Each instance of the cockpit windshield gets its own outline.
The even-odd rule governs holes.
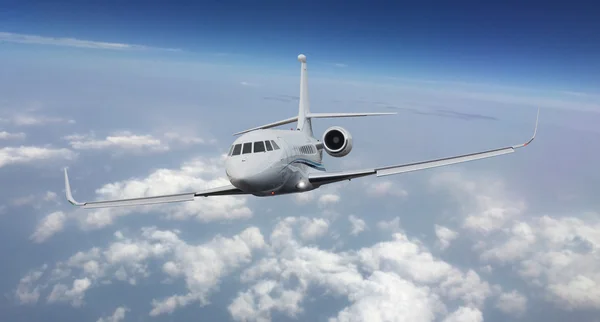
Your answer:
[[[231,146],[229,151],[228,156],[234,156],[242,154],[257,153],[265,153],[271,151],[280,149],[278,145],[276,144],[274,140],[269,140],[265,141],[248,142],[237,144]]]

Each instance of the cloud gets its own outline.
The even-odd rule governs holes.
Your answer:
[[[509,293],[502,293],[497,300],[496,307],[506,314],[512,315],[516,317],[521,317],[525,313],[527,305],[527,298],[517,291],[513,291]]]
[[[55,204],[59,204],[57,198],[57,194],[51,191],[47,191],[45,194],[36,196],[37,195],[32,194],[22,197],[17,198],[12,200],[12,205],[19,207],[19,206],[32,205],[35,209],[40,209],[45,202],[54,202]]]
[[[34,195],[30,195],[22,197],[14,199],[13,198],[12,204],[15,206],[22,206],[33,203],[36,199]]]
[[[44,201],[56,201],[57,195],[57,194],[51,191],[47,191],[44,197],[43,198]]]
[[[43,242],[55,234],[63,230],[65,222],[67,218],[66,214],[61,211],[57,211],[50,214],[45,217],[38,225],[34,233],[30,237],[34,242],[39,243]]]
[[[1,131],[0,134],[0,140],[10,140],[19,139],[21,140],[26,138],[26,134],[22,132],[14,133],[10,133],[5,131]]]
[[[110,316],[100,318],[95,322],[119,322],[124,320],[125,318],[126,312],[130,310],[129,309],[125,307],[121,306],[115,309],[114,313]]]
[[[254,83],[245,81],[241,81],[240,83],[242,86],[251,87],[256,87],[260,86],[258,83]]]
[[[5,147],[0,149],[0,168],[12,164],[25,164],[29,163],[59,159],[66,160],[73,160],[77,157],[76,153],[68,149],[63,148],[57,149],[53,148],[29,146],[21,146],[19,147]]]
[[[351,214],[348,218],[351,223],[352,227],[350,234],[354,236],[358,235],[360,233],[368,228],[366,222],[363,220]]]
[[[63,284],[56,284],[53,288],[50,294],[47,299],[48,303],[61,302],[70,302],[72,306],[77,307],[81,306],[83,304],[83,300],[86,291],[90,288],[91,284],[91,280],[88,278],[82,278],[80,279],[75,279],[72,284],[71,288],[69,288]]]
[[[443,322],[483,322],[483,317],[482,313],[479,309],[475,308],[461,306],[455,311],[444,319]]]
[[[377,222],[377,228],[383,231],[387,231],[392,232],[392,233],[401,231],[400,224],[400,219],[399,217],[395,217],[395,218],[388,221],[382,220]]]
[[[408,196],[408,192],[401,188],[391,181],[387,180],[383,181],[378,181],[374,183],[369,184],[367,191],[369,195],[378,197],[391,196],[401,197],[403,198]]]
[[[333,316],[330,321],[394,320],[431,321],[446,315],[447,309],[445,301],[458,301],[466,307],[473,307],[463,314],[470,315],[481,307],[489,296],[493,295],[492,288],[472,270],[464,272],[443,261],[437,259],[417,241],[412,241],[402,233],[395,233],[391,241],[386,241],[354,251],[336,253],[304,245],[298,230],[294,230],[294,225],[302,226],[306,219],[288,217],[280,220],[270,235],[270,249],[266,257],[256,262],[242,272],[241,281],[249,286],[240,292],[227,308],[235,321],[269,321],[274,313],[281,314],[297,319],[303,312],[302,304],[312,288],[325,289],[327,293],[335,297],[346,297],[350,303]]]
[[[73,124],[77,122],[72,119],[66,119],[58,117],[46,116],[38,114],[33,115],[31,114],[24,114],[18,113],[13,115],[8,118],[0,118],[0,122],[9,123],[18,126],[36,126],[43,125],[51,123],[62,123]]]
[[[56,214],[49,215],[39,223],[32,237],[36,242],[43,242],[64,228],[64,223],[67,219],[77,221],[81,229],[86,230],[100,229],[114,224],[117,218],[133,214],[146,213],[154,213],[163,214],[168,220],[182,220],[195,219],[201,222],[226,221],[251,218],[252,210],[246,205],[247,197],[243,196],[221,196],[205,198],[199,198],[193,201],[183,203],[114,208],[103,208],[91,210],[77,209],[64,215]],[[96,190],[97,200],[121,199],[168,194],[181,193],[187,191],[199,191],[229,184],[228,179],[223,176],[222,158],[206,158],[198,157],[185,162],[177,169],[156,169],[143,178],[134,178],[106,184]],[[72,187],[77,187],[77,182],[71,182]]]
[[[481,265],[490,266],[489,272],[498,267],[507,267],[530,288],[542,296],[538,298],[566,310],[600,310],[600,304],[600,263],[600,254],[595,250],[600,248],[600,215],[595,213],[557,216],[526,214],[525,202],[518,197],[510,195],[501,179],[495,179],[480,177],[473,179],[457,173],[436,175],[432,182],[436,185],[444,182],[445,190],[452,191],[464,210],[461,220],[464,231],[461,236],[472,240],[473,244],[472,250],[478,254]],[[510,306],[525,306],[526,299],[514,292],[502,297],[499,306],[502,310]]]
[[[168,132],[164,134],[164,136],[166,140],[181,143],[185,145],[200,144],[204,144],[205,140],[201,138],[193,136],[194,135],[184,135],[174,132]]]
[[[63,137],[64,140],[67,140],[72,148],[78,150],[102,150],[109,149],[121,153],[157,153],[166,152],[171,150],[170,144],[177,144],[185,146],[205,143],[204,139],[191,135],[185,135],[175,132],[165,132],[162,139],[149,134],[140,135],[127,131],[121,131],[119,132],[114,132],[102,139],[97,139],[94,131],[87,134],[74,134]]]
[[[41,270],[30,273],[22,279],[15,293],[22,303],[29,303],[37,301],[40,291],[53,285],[47,299],[47,303],[66,302],[75,307],[83,306],[87,290],[105,285],[112,280],[123,281],[135,286],[137,280],[149,277],[148,264],[150,260],[161,260],[163,273],[171,279],[181,279],[185,282],[187,293],[153,300],[150,315],[155,316],[172,312],[193,302],[198,302],[202,305],[208,304],[208,295],[217,290],[221,279],[243,264],[249,263],[254,253],[266,246],[261,232],[255,227],[250,227],[231,237],[216,236],[204,244],[190,244],[181,239],[177,230],[159,230],[154,227],[144,227],[136,237],[129,238],[119,231],[114,234],[115,240],[103,249],[96,247],[76,253],[65,261],[56,263],[44,283],[39,284],[31,291],[34,284],[38,281],[46,267]],[[117,309],[113,315],[113,319],[125,314],[124,310]]]
[[[332,193],[328,193],[320,196],[318,201],[319,205],[324,206],[335,204],[339,202],[340,200],[340,196],[337,194]]]
[[[159,139],[156,138],[151,135],[136,135],[126,131],[114,133],[103,139],[96,139],[94,133],[86,134],[75,134],[64,137],[69,143],[72,148],[78,150],[92,150],[113,149],[130,152],[164,152],[169,150],[169,147]]]
[[[447,248],[450,244],[452,240],[456,239],[458,237],[458,233],[446,227],[439,225],[435,224],[435,233],[438,239],[439,244],[439,248],[443,250]]]
[[[348,65],[343,63],[334,63],[334,66],[340,68],[344,68],[348,67]]]
[[[32,304],[37,303],[40,296],[40,292],[43,287],[35,284],[42,276],[47,268],[46,264],[39,268],[41,269],[29,271],[24,277],[20,279],[19,283],[15,291],[15,297],[17,301],[21,304]]]
[[[174,51],[181,51],[180,49],[162,48],[139,45],[122,43],[106,42],[83,40],[72,38],[62,38],[48,37],[35,35],[21,34],[5,32],[0,32],[0,42],[8,42],[25,44],[48,45],[72,47],[94,49],[121,50],[151,50]]]

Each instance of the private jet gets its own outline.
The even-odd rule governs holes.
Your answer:
[[[530,144],[535,138],[539,117],[539,107],[533,135],[526,143],[474,153],[419,162],[362,169],[331,172],[326,171],[322,161],[324,151],[329,155],[337,158],[347,156],[353,148],[353,140],[349,131],[341,126],[331,126],[323,133],[321,141],[314,137],[312,127],[312,120],[322,118],[338,118],[391,115],[397,113],[313,113],[310,109],[308,89],[307,63],[305,55],[301,54],[297,57],[301,65],[299,107],[298,115],[290,118],[235,133],[234,136],[240,136],[231,144],[225,163],[226,175],[230,182],[228,185],[199,191],[167,195],[143,196],[137,198],[78,202],[73,198],[66,167],[64,171],[66,198],[73,205],[85,208],[95,208],[129,206],[192,201],[198,197],[234,195],[274,196],[311,191],[327,184],[373,175],[380,177],[443,166],[498,156],[511,153]],[[275,127],[296,122],[296,128],[291,130],[271,129]]]

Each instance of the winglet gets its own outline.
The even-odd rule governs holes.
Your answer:
[[[74,200],[73,196],[72,195],[69,181],[68,177],[67,168],[64,168],[65,185],[65,189],[67,201],[73,205],[78,206],[82,206],[86,204],[84,203],[80,203]]]
[[[537,113],[535,126],[533,136],[525,143],[518,145],[513,146],[512,148],[515,149],[527,146],[528,145],[535,139],[537,131],[539,119],[539,112],[540,108],[538,107]]]

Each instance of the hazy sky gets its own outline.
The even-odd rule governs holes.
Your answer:
[[[383,2],[333,4],[312,2],[214,3],[176,3],[160,6],[142,2],[85,4],[0,1],[0,208],[1,302],[1,321],[448,321],[596,321],[600,313],[600,200],[597,195],[600,134],[599,10],[592,4],[530,5],[503,3],[403,4]],[[268,198],[242,197],[209,197],[189,203],[136,208],[85,210],[72,208],[64,199],[62,168],[68,166],[75,199],[118,198],[199,190],[225,184],[224,158],[235,132],[296,115],[299,89],[299,52],[308,55],[310,106],[314,112],[398,111],[394,117],[314,121],[315,136],[334,124],[347,128],[354,136],[354,150],[342,159],[324,158],[328,170],[353,169],[437,158],[525,142],[532,134],[537,106],[541,108],[538,136],[532,145],[513,154],[487,160],[382,178],[365,178],[327,186],[309,193]]]

